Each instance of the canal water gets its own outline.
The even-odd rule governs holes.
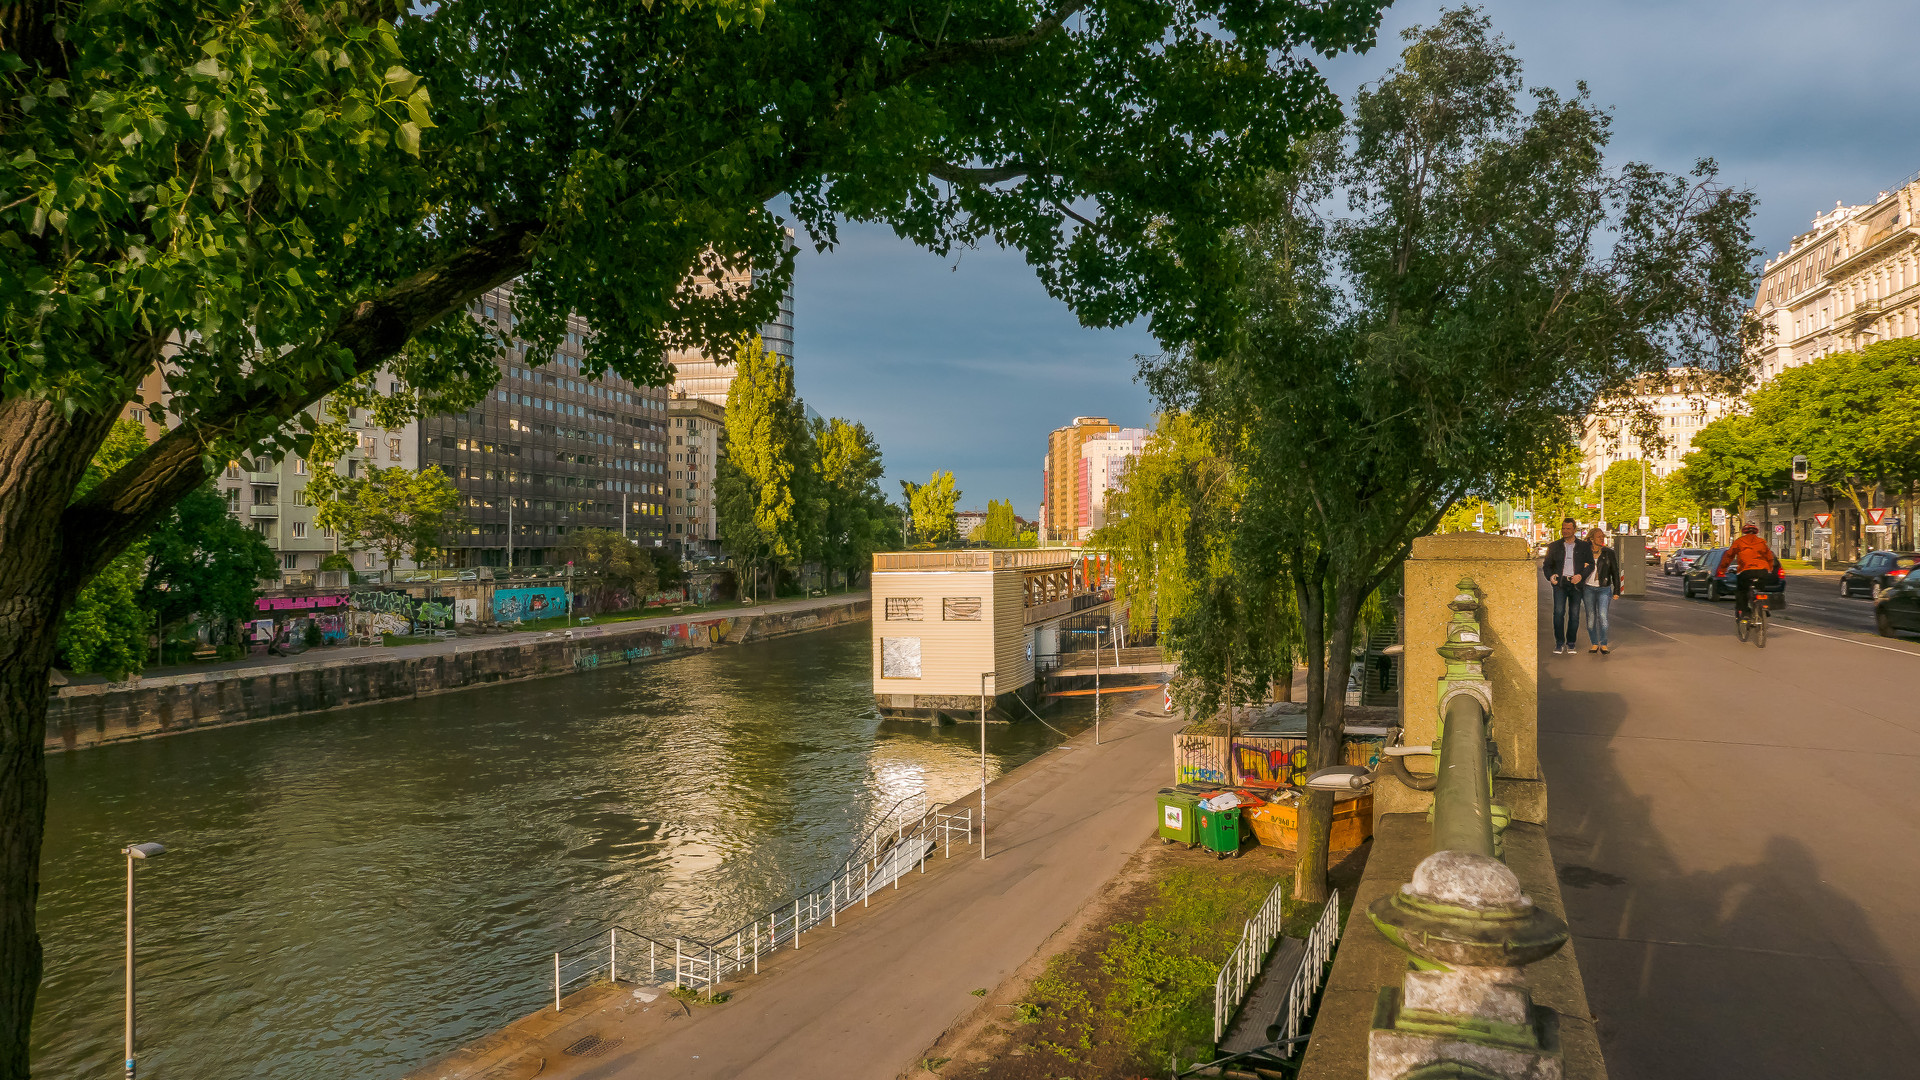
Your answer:
[[[50,759],[51,797],[40,914],[47,966],[34,1024],[35,1076],[102,1077],[120,1073],[125,843],[161,840],[170,851],[138,869],[141,1077],[244,1080],[266,1077],[392,1077],[550,1001],[551,951],[615,922],[665,938],[726,932],[831,873],[868,817],[913,791],[944,802],[978,787],[978,728],[883,722],[870,698],[870,629],[860,625],[653,663],[56,755]],[[989,727],[989,769],[997,774],[1043,752],[1061,737],[1033,722]],[[1047,719],[1069,733],[1090,723],[1089,699],[1073,699]]]

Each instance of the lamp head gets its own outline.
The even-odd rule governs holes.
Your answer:
[[[122,853],[132,858],[143,859],[156,858],[167,850],[163,844],[155,842],[145,842],[131,845],[122,849]]]
[[[1314,773],[1306,779],[1305,786],[1311,789],[1342,791],[1356,791],[1366,789],[1373,781],[1367,768],[1343,765],[1323,769]]]

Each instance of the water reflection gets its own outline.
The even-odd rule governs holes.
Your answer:
[[[35,1022],[35,1075],[105,1075],[118,1070],[123,844],[157,838],[171,851],[141,871],[141,1043],[145,1074],[222,1080],[284,1075],[335,1077],[391,1076],[540,1004],[544,953],[614,922],[666,935],[716,936],[831,872],[870,813],[913,791],[939,802],[965,795],[978,784],[978,728],[884,724],[871,705],[868,628],[855,626],[757,646],[315,717],[182,736],[55,756],[40,916],[48,964]],[[1051,731],[1029,724],[989,728],[989,770],[1004,771],[1059,741]],[[1077,732],[1090,706],[1078,699],[1054,725]]]

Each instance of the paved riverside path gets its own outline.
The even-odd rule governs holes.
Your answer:
[[[1173,720],[1145,720],[1134,714],[1144,702],[1159,706],[1158,693],[1112,698],[1113,712],[1130,718],[1105,723],[1103,745],[1094,747],[1091,732],[1075,737],[989,788],[988,860],[981,862],[973,849],[921,880],[911,877],[867,912],[836,929],[811,931],[783,969],[721,1006],[695,1011],[693,1022],[648,1045],[607,1055],[595,1067],[567,1071],[567,1077],[620,1078],[891,1078],[906,1072],[945,1029],[981,1003],[970,991],[999,985],[1114,876],[1153,828],[1154,792],[1171,782]]]
[[[1920,1077],[1920,644],[1804,624],[1796,630],[1777,622],[1764,651],[1734,639],[1729,601],[1710,604],[1667,596],[1613,602],[1611,656],[1578,655],[1553,656],[1548,625],[1551,598],[1541,590],[1540,754],[1550,785],[1550,836],[1576,948],[1610,1072],[1619,1078],[1739,1078]]]

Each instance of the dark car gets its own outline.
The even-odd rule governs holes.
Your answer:
[[[1720,563],[1728,548],[1714,548],[1694,560],[1683,573],[1683,595],[1689,598],[1703,596],[1709,600],[1732,599],[1736,592],[1737,566],[1733,563],[1729,563],[1724,574],[1719,572]],[[1771,592],[1770,610],[1786,607],[1785,578],[1780,577]]]
[[[1694,560],[1705,553],[1705,549],[1692,548],[1688,547],[1675,550],[1667,556],[1663,568],[1663,575],[1670,576],[1684,574]]]
[[[1644,556],[1645,564],[1649,566],[1660,565],[1662,560],[1661,554],[1655,546],[1649,543],[1644,547]]]
[[[1842,573],[1840,585],[1840,596],[1850,597],[1864,593],[1877,600],[1884,590],[1905,579],[1920,566],[1920,554],[1877,550],[1869,552]]]
[[[1875,620],[1878,633],[1891,638],[1899,631],[1920,632],[1920,573],[1911,575],[1884,589],[1875,604]]]

